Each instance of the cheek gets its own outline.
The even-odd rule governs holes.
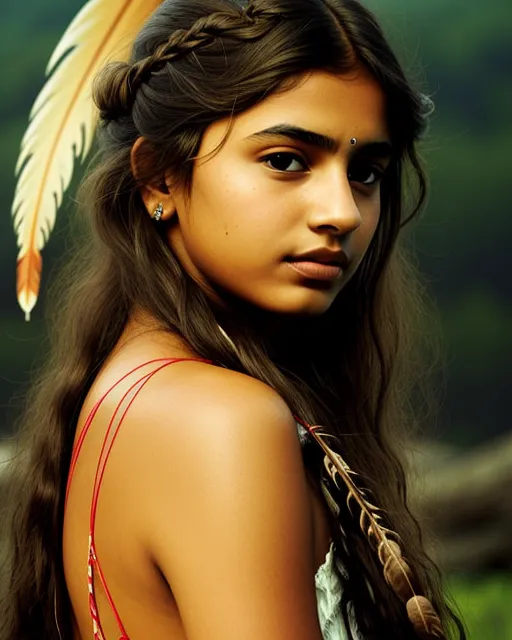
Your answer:
[[[268,253],[284,238],[292,223],[290,219],[295,210],[281,185],[271,182],[259,167],[248,167],[244,166],[242,171],[230,166],[228,171],[216,171],[214,175],[204,172],[197,184],[195,193],[186,222],[187,234],[191,240],[195,237],[203,249],[209,251],[212,244],[217,247],[216,253],[229,252],[229,256],[249,259],[252,252]]]
[[[357,233],[358,250],[365,252],[375,234],[377,228],[379,223],[381,212],[381,203],[380,192],[377,192],[373,198],[365,200],[360,207],[362,221]]]
[[[264,202],[259,198],[255,197],[253,185],[240,183],[233,187],[216,186],[196,192],[181,226],[181,231],[186,252],[197,268],[206,276],[222,282],[230,281],[234,278],[248,277],[251,272],[258,271],[265,262],[264,255],[272,250],[270,222],[271,217]]]

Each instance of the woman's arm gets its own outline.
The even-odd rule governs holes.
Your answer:
[[[145,527],[149,549],[170,586],[178,605],[188,640],[224,640],[235,638],[250,640],[321,640],[317,615],[314,582],[313,525],[306,480],[295,423],[286,405],[276,393],[265,385],[244,375],[204,365],[186,365],[183,369],[200,371],[188,388],[182,376],[180,382],[189,393],[168,395],[169,385],[164,374],[152,383],[152,392],[143,395],[148,413],[144,425],[148,443],[145,479],[147,498],[143,507]],[[174,370],[172,386],[177,384]]]

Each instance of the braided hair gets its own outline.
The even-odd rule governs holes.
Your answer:
[[[241,42],[259,40],[272,28],[272,22],[284,18],[278,10],[262,9],[252,4],[241,10],[219,11],[198,18],[190,28],[173,30],[166,41],[160,43],[148,56],[130,63],[115,63],[108,68],[108,81],[104,80],[101,85],[111,90],[108,94],[103,94],[99,104],[101,120],[114,120],[131,111],[137,91],[152,75],[165,69],[167,65],[182,57],[192,54],[196,49],[206,47],[217,39],[230,39]]]

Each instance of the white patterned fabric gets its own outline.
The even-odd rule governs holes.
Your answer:
[[[325,562],[319,567],[315,576],[315,582],[318,614],[323,640],[347,640],[349,637],[340,609],[340,603],[342,595],[342,585],[335,568],[336,559],[334,552],[334,543],[331,543]],[[349,615],[352,637],[355,640],[362,640],[361,636],[358,634],[356,626],[350,615],[350,610]],[[344,568],[338,564],[338,570],[342,575],[346,575]]]

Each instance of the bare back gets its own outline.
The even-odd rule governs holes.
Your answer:
[[[314,576],[329,547],[329,532],[324,507],[306,478],[292,416],[276,393],[254,379],[207,363],[181,362],[162,368],[139,393],[125,415],[104,469],[94,527],[96,553],[111,597],[111,604],[98,576],[94,576],[96,604],[106,640],[122,637],[112,606],[113,603],[129,638],[210,639],[232,637],[279,639],[292,637],[310,640],[321,638],[315,608]],[[114,412],[131,385],[156,368],[154,362],[139,369],[116,386],[99,407],[82,446],[70,485],[64,525],[64,561],[67,583],[77,623],[75,638],[91,637],[91,624],[86,563],[94,483],[102,446]],[[156,333],[137,334],[131,327],[123,336],[123,348],[116,350],[95,381],[82,408],[77,430],[77,441],[96,402],[129,371],[149,360],[196,357],[172,337]]]

